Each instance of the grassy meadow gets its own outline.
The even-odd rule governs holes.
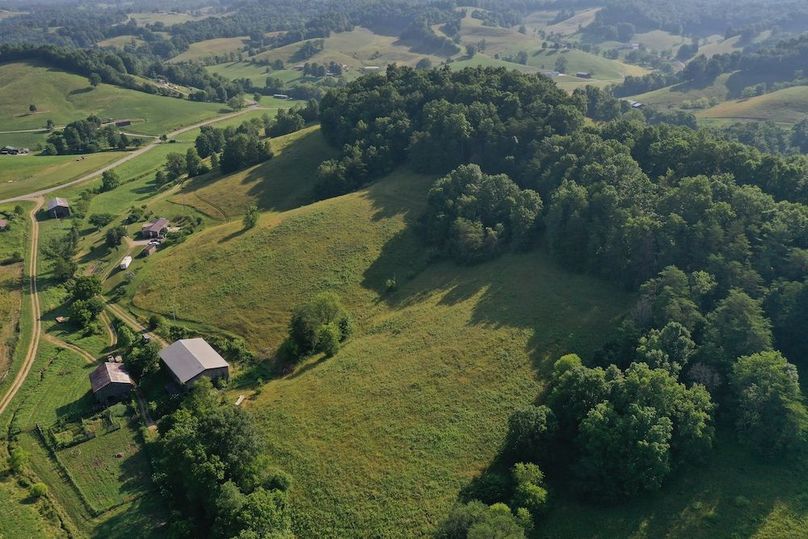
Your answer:
[[[804,119],[808,113],[808,86],[796,86],[754,97],[739,99],[723,102],[713,107],[696,113],[698,118],[707,121],[737,121],[741,120],[772,121],[778,123],[792,125]]]
[[[245,35],[240,37],[222,38],[216,38],[192,43],[187,50],[171,59],[172,62],[177,62],[190,61],[212,56],[227,54],[231,52],[235,52],[243,48],[248,39]]]
[[[241,335],[263,356],[271,354],[284,337],[291,308],[322,290],[337,292],[357,320],[357,335],[332,359],[313,358],[288,376],[267,382],[249,404],[267,437],[273,461],[294,475],[292,506],[295,530],[300,536],[423,535],[431,532],[452,504],[459,490],[495,456],[504,436],[505,419],[512,408],[531,402],[541,387],[541,375],[550,360],[567,351],[591,352],[607,338],[609,323],[627,308],[629,297],[590,277],[571,275],[550,261],[543,251],[503,256],[500,260],[468,268],[445,262],[433,262],[410,227],[424,208],[426,189],[433,179],[401,170],[363,191],[295,208],[315,178],[291,166],[262,172],[266,198],[244,191],[233,205],[236,212],[251,200],[258,200],[266,211],[255,229],[243,233],[239,221],[212,227],[190,237],[185,243],[150,256],[128,288],[138,312],[155,311]],[[270,164],[280,164],[300,147],[298,160],[321,155],[315,130],[281,151]],[[234,175],[200,188],[225,194],[241,178]],[[392,277],[398,281],[398,290],[385,293],[385,282]],[[233,396],[252,391],[234,381]]]
[[[69,73],[45,65],[23,62],[0,64],[0,123],[5,131],[42,128],[49,118],[58,126],[95,114],[103,118],[137,120],[129,129],[133,132],[157,135],[213,117],[222,111],[222,105],[214,103],[201,103],[154,95],[104,84],[93,88],[85,77]],[[35,104],[38,110],[35,114],[28,111],[29,104]]]
[[[33,155],[19,156],[0,156],[0,198],[9,198],[60,185],[81,177],[123,157],[127,153],[114,151],[83,155],[70,155],[48,156]]]

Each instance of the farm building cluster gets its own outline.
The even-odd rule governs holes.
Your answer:
[[[26,155],[30,153],[29,148],[9,146],[3,146],[0,150],[0,155]]]
[[[180,339],[159,351],[159,356],[163,365],[174,381],[182,387],[188,387],[201,378],[206,377],[214,381],[221,379],[228,380],[230,365],[216,350],[202,338]],[[135,383],[124,367],[122,358],[118,356],[102,363],[89,375],[92,391],[99,403],[106,405],[127,398]]]

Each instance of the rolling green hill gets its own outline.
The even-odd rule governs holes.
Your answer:
[[[696,117],[710,121],[766,120],[784,124],[794,124],[805,118],[808,113],[808,86],[797,86],[754,97],[723,102],[711,108],[698,112]]]
[[[222,110],[222,104],[192,102],[174,98],[158,96],[105,84],[93,88],[85,77],[65,72],[45,65],[19,62],[0,65],[0,125],[4,131],[44,128],[47,119],[53,120],[57,126],[95,114],[103,118],[136,120],[130,129],[134,132],[156,135],[215,116]],[[37,113],[29,113],[29,104],[37,105]]]
[[[176,309],[177,317],[228,330],[245,337],[263,356],[271,353],[284,337],[291,308],[322,290],[336,291],[357,320],[356,336],[332,359],[312,358],[290,375],[268,381],[247,405],[257,416],[275,462],[294,476],[291,501],[295,531],[302,536],[428,535],[445,515],[461,488],[494,458],[504,437],[505,419],[512,408],[530,402],[541,385],[541,375],[549,361],[573,348],[588,353],[607,340],[609,323],[627,309],[629,297],[599,280],[568,273],[541,250],[509,256],[470,268],[431,260],[410,226],[421,214],[431,179],[402,169],[363,191],[297,208],[281,202],[263,214],[257,228],[243,233],[239,221],[210,228],[189,238],[185,243],[150,257],[129,286],[136,308],[166,313]],[[282,183],[267,201],[295,201],[294,191],[310,188],[313,177],[292,168],[263,173],[265,181]],[[308,134],[278,155],[278,162],[296,150],[319,157],[317,134]],[[399,283],[396,291],[386,292],[385,282],[392,277]],[[234,381],[233,397],[249,391]],[[237,180],[225,178],[223,190]],[[216,190],[215,182],[202,189]]]

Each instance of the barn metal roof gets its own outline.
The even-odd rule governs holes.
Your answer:
[[[184,384],[206,370],[230,366],[203,338],[192,338],[179,340],[159,352],[160,357],[166,365],[174,374],[180,382]]]

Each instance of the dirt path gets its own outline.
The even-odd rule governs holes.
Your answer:
[[[48,333],[43,333],[41,338],[55,345],[72,351],[81,356],[89,363],[93,364],[98,360],[90,354],[90,353],[79,347],[62,340]]]
[[[29,270],[29,288],[31,304],[32,332],[28,348],[21,367],[8,391],[0,399],[0,414],[3,413],[24,382],[31,369],[37,354],[41,332],[40,309],[37,287],[37,264],[39,233],[39,226],[36,215],[43,204],[44,200],[38,199],[34,207],[29,214],[31,221],[31,238],[30,253],[28,258]]]
[[[90,180],[129,161],[138,157],[160,144],[159,139],[154,141],[130,153],[118,160],[72,181],[56,186],[31,193],[3,200],[0,200],[0,204],[38,198],[55,191],[76,185]],[[239,111],[217,117],[207,120],[179,129],[167,134],[167,138],[173,138],[183,133],[196,129],[200,127],[232,118],[254,110],[270,110],[269,108],[257,106],[252,106]]]

